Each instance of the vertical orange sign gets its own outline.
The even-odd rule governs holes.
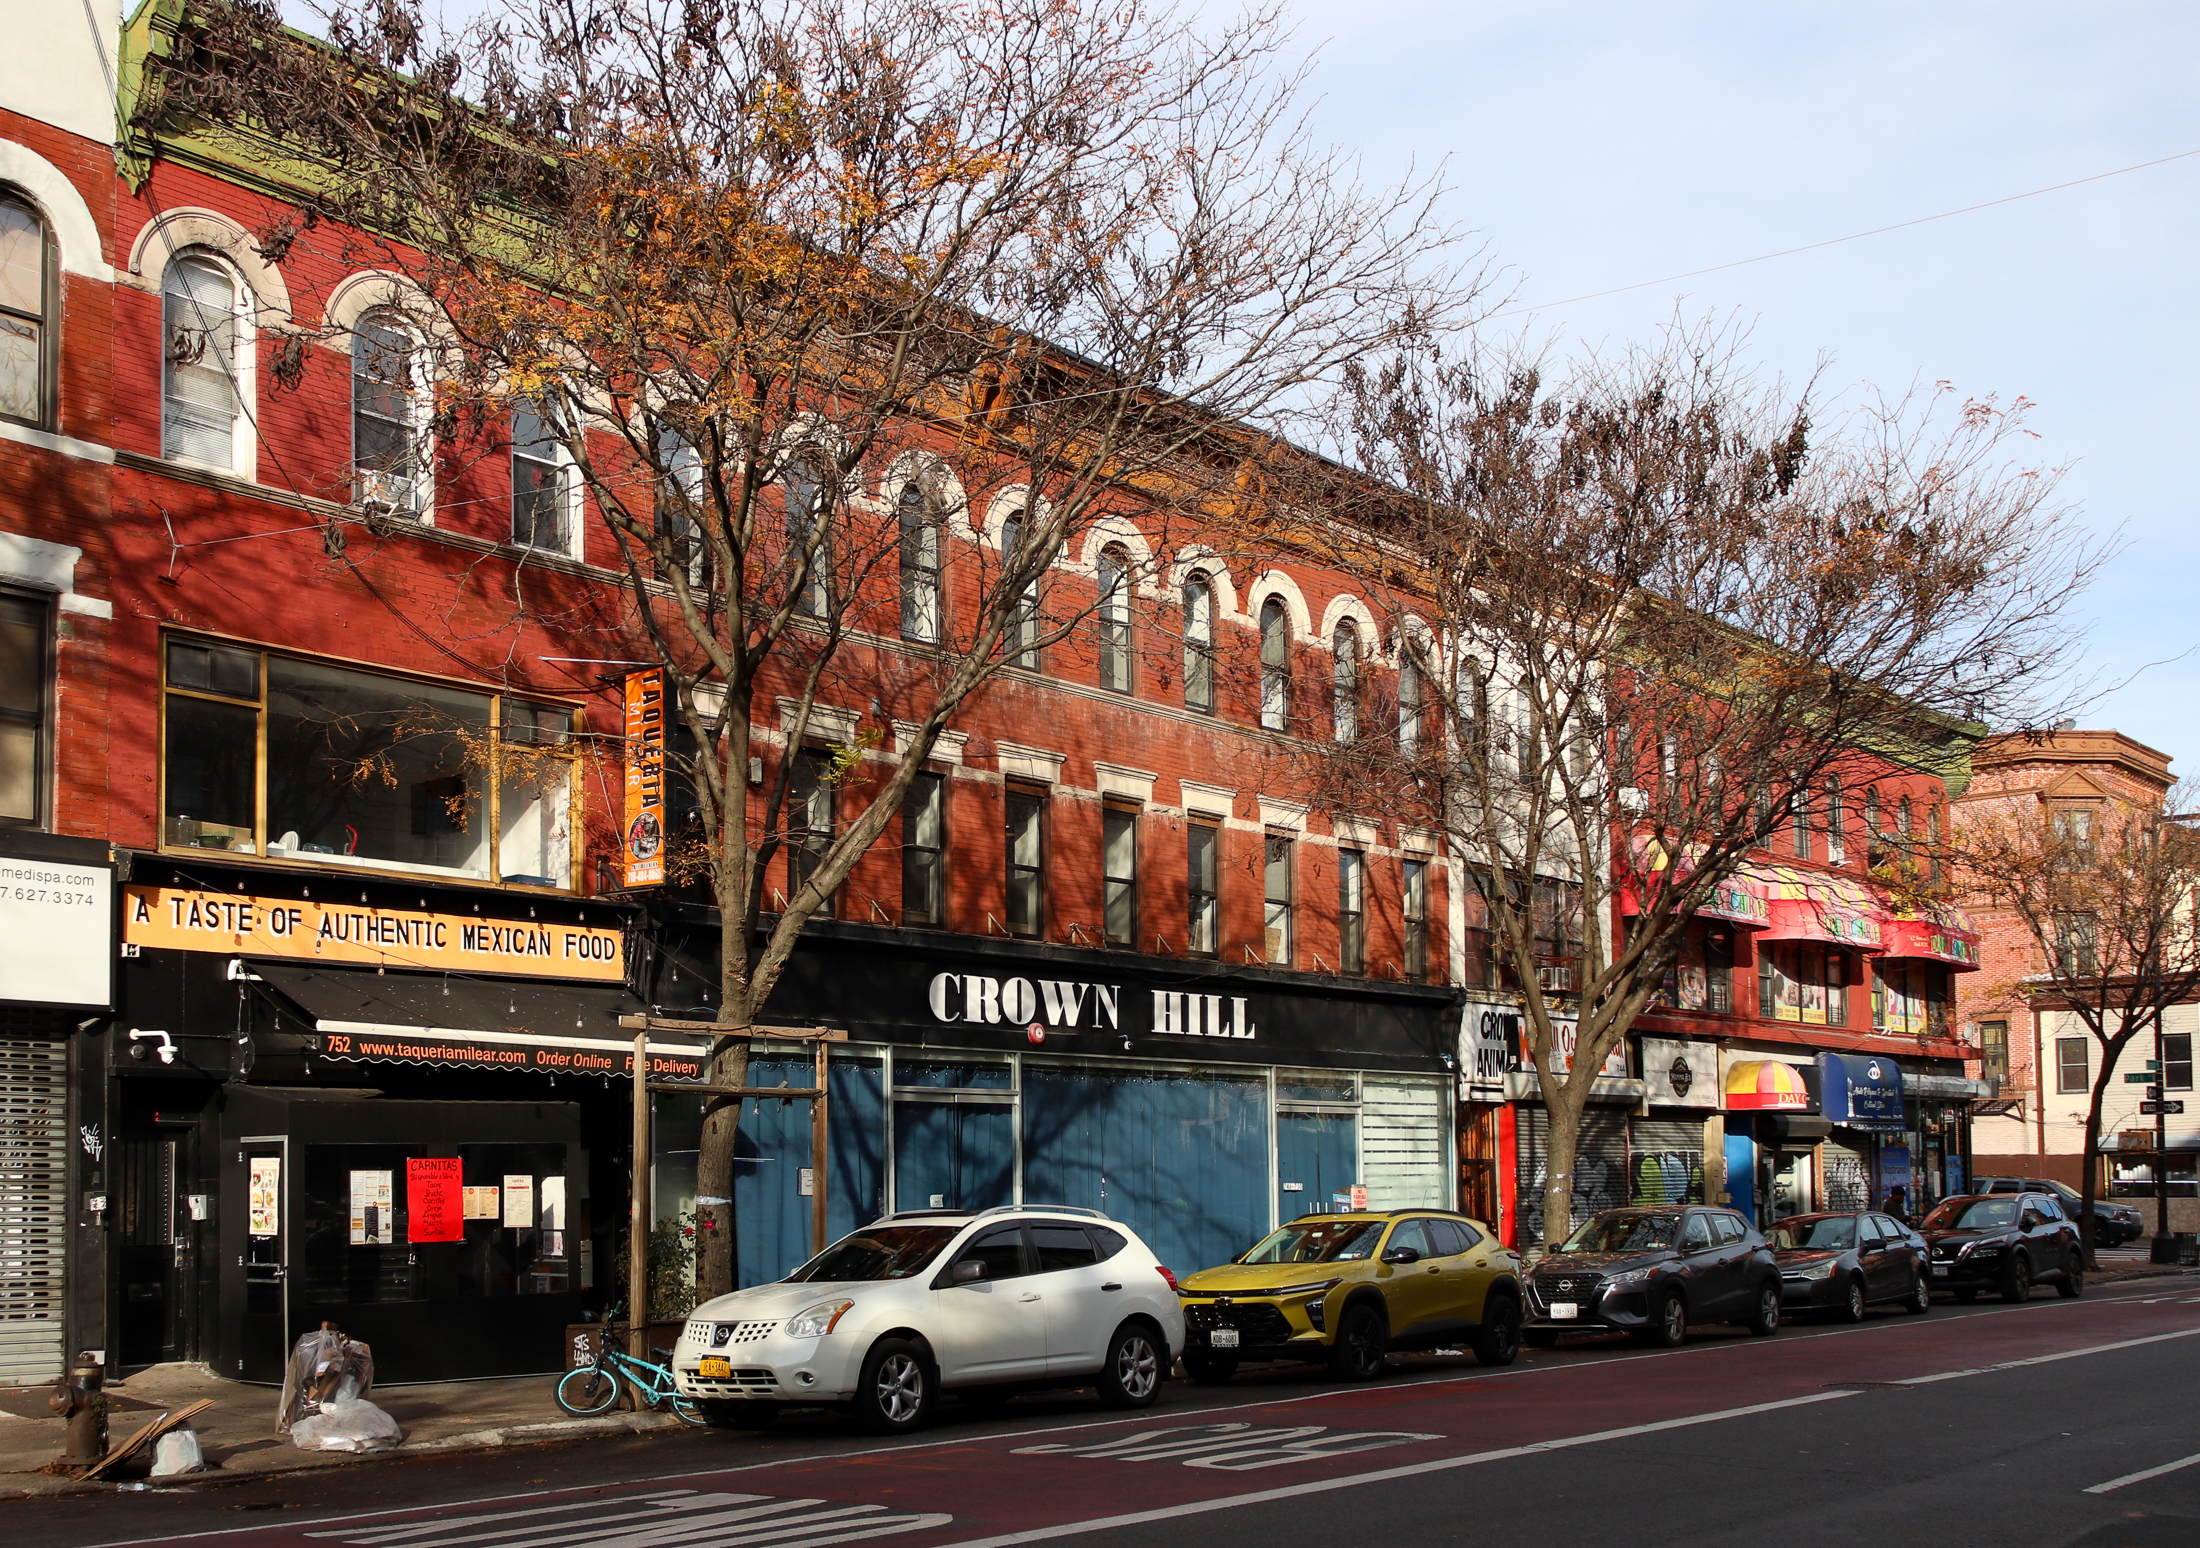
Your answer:
[[[625,788],[624,885],[629,888],[660,885],[664,882],[665,812],[665,702],[663,669],[651,669],[629,674],[624,680],[626,783]]]

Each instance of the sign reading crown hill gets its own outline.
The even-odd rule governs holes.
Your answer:
[[[362,964],[399,969],[623,981],[622,931],[580,924],[491,919],[476,915],[260,897],[200,889],[131,885],[125,889],[124,939],[130,946]]]

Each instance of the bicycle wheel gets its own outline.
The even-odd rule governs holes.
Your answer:
[[[610,1411],[619,1401],[620,1385],[617,1376],[599,1366],[575,1368],[562,1376],[555,1389],[555,1400],[563,1410],[578,1417],[593,1417]]]
[[[706,1427],[709,1422],[697,1401],[674,1393],[668,1400],[668,1405],[672,1413],[689,1426]]]

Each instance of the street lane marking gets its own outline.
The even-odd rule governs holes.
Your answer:
[[[2149,1480],[2200,1463],[2200,1452],[2191,1456],[2120,1477],[2089,1487],[2083,1491],[2090,1494],[2104,1494],[2129,1485]]]
[[[1338,1431],[1322,1426],[1259,1427],[1240,1422],[1213,1425],[1181,1426],[1145,1431],[1113,1441],[1087,1446],[1058,1442],[1015,1448],[1012,1455],[1056,1455],[1092,1460],[1173,1461],[1187,1467],[1237,1472],[1304,1463],[1376,1449],[1446,1439],[1435,1433]]]
[[[1000,1548],[1152,1523],[1459,1469],[1479,1465],[1857,1397],[1854,1392],[1822,1392],[1788,1399],[1429,1461],[1333,1479],[1312,1481],[1204,1501],[962,1541],[946,1548]]]
[[[946,1548],[1004,1548],[1308,1496],[1702,1425],[1862,1396],[1859,1391],[1828,1391],[1782,1400],[1454,1457],[1437,1459],[1333,1479],[1318,1480],[1211,1500],[956,1542]],[[1901,1385],[1914,1386],[2020,1368],[2200,1336],[2200,1327],[2176,1332],[1909,1379]]]
[[[362,1548],[647,1548],[705,1541],[713,1548],[819,1548],[947,1526],[954,1518],[946,1513],[898,1514],[881,1505],[845,1505],[817,1499],[782,1499],[759,1495],[673,1490],[632,1496],[373,1527],[356,1526],[304,1534]]]
[[[1902,1379],[1893,1384],[1905,1387],[1922,1386],[1955,1379],[2057,1362],[2087,1355],[2138,1347],[2200,1335],[2200,1327],[2179,1331],[1975,1367]]]

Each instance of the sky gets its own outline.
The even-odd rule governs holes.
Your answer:
[[[1300,46],[1314,53],[1314,128],[1324,140],[1359,151],[1370,179],[1444,162],[1446,218],[1476,232],[1518,303],[1560,301],[1927,216],[2200,148],[2200,6],[1892,4],[1427,4],[1396,0],[1291,0]],[[1650,338],[1676,311],[1743,324],[1760,367],[1796,381],[1827,361],[1826,387],[1897,391],[1948,380],[1960,395],[2031,399],[2029,460],[2069,468],[2060,490],[2091,529],[2124,548],[2076,610],[2088,626],[2083,667],[2106,691],[2079,712],[2082,725],[2113,727],[2200,769],[2200,529],[2193,490],[2200,324],[2193,293],[2200,240],[2200,155],[2179,162],[1823,250],[1509,319],[1560,352]]]

